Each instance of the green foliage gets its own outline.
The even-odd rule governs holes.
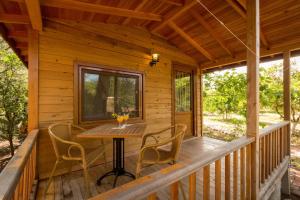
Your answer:
[[[10,144],[11,155],[15,154],[14,153],[14,148],[13,139],[19,138],[22,129],[24,131],[23,127],[27,125],[27,90],[26,86],[27,74],[26,70],[22,63],[19,59],[9,47],[3,39],[0,39],[0,140],[8,140]]]
[[[260,104],[263,109],[272,111],[278,113],[283,119],[283,80],[282,76],[283,72],[283,67],[282,63],[271,66],[271,67],[267,68],[262,68],[260,71],[261,76],[260,79]],[[293,123],[292,133],[296,133],[296,127],[300,120],[300,73],[297,68],[292,68],[291,71],[291,120]]]
[[[246,73],[238,73],[234,69],[224,72],[220,72],[205,74],[204,79],[204,112],[222,114],[225,121],[228,121],[228,114],[234,113],[246,117],[246,105],[247,101],[246,94],[247,85],[246,80]],[[259,71],[260,73],[260,84],[259,88],[260,94],[260,110],[263,112],[275,112],[283,118],[283,66],[282,61],[269,67],[260,67]],[[293,124],[292,133],[296,133],[296,127],[300,120],[300,70],[294,67],[295,68],[291,68],[291,117]],[[237,125],[242,122],[230,120],[232,124]],[[266,124],[260,122],[260,127],[265,127]]]
[[[234,70],[228,71],[223,74],[205,74],[204,81],[204,86],[205,88],[203,93],[204,99],[204,107],[207,112],[222,114],[224,116],[224,120],[228,118],[228,114],[235,113],[245,116],[246,114],[246,75],[242,73],[238,73]]]

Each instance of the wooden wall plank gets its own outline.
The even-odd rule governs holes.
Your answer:
[[[139,49],[133,49],[115,43],[113,45],[103,38],[99,37],[91,37],[87,36],[83,37],[84,33],[79,30],[73,32],[60,27],[47,28],[40,34],[39,53],[40,58],[39,112],[39,125],[42,129],[39,139],[39,171],[42,179],[48,176],[55,159],[52,149],[51,143],[46,129],[51,123],[58,122],[72,122],[74,118],[74,109],[73,104],[76,100],[74,94],[74,63],[79,61],[86,63],[111,66],[126,70],[132,70],[144,73],[144,99],[145,119],[151,131],[156,131],[171,125],[171,65],[174,60],[186,64],[191,64],[189,60],[186,56],[175,56],[178,55],[184,55],[169,45],[165,45],[159,40],[154,39],[153,35],[143,33],[144,40],[151,39],[155,45],[160,44],[160,48],[168,50],[160,52],[160,62],[154,67],[149,67],[149,54]],[[141,140],[127,140],[125,143],[125,149],[127,154],[135,152],[139,149]],[[131,40],[141,42],[141,37],[140,32],[126,28],[128,36]],[[106,149],[109,159],[112,155],[112,146],[109,144]],[[120,38],[116,30],[108,28],[114,36]],[[66,167],[62,166],[57,173],[60,174],[64,173]],[[106,143],[112,143],[108,139]]]

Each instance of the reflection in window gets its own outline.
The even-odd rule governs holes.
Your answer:
[[[140,87],[140,83],[141,75],[137,74],[125,74],[117,72],[91,70],[89,69],[83,69],[81,79],[82,86],[81,101],[81,117],[82,121],[94,121],[99,120],[112,119],[112,113],[116,113],[120,114],[129,113],[130,117],[133,118],[141,117],[140,114],[140,104],[141,100]]]
[[[182,72],[176,72],[175,81],[175,90],[176,108],[176,112],[187,112],[191,111],[191,74]]]

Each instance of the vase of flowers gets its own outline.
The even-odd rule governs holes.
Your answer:
[[[118,123],[119,128],[124,128],[125,126],[124,127],[123,123],[125,120],[124,116],[123,115],[119,115],[115,113],[113,113],[112,116],[115,120],[116,118],[116,120]]]

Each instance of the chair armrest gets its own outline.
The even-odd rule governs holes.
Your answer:
[[[142,151],[147,148],[154,148],[156,149],[165,145],[173,141],[176,137],[173,137],[166,139],[159,142],[155,144],[152,144],[144,145],[141,150]]]
[[[68,157],[64,157],[64,159],[69,160],[85,160],[85,151],[83,147],[79,144],[74,144],[70,146],[69,145],[68,152]],[[71,151],[71,150],[75,148],[79,149],[81,156],[82,157],[78,157],[72,156]]]
[[[71,126],[74,128],[84,131],[86,131],[86,129],[77,125],[72,124]]]
[[[81,154],[82,158],[85,158],[85,153],[84,148],[80,144],[75,142],[62,139],[53,134],[52,137],[55,137],[56,140],[61,143],[69,145],[68,150],[68,154],[67,156],[63,156],[63,159],[70,160],[81,160],[81,158],[76,157],[72,157],[71,152],[70,152],[72,148],[78,148]]]
[[[159,143],[159,140],[155,137],[158,137],[156,136],[162,133],[172,129],[173,128],[175,127],[173,126],[166,128],[162,130],[156,132],[148,133],[143,136],[142,143],[142,147],[144,146],[148,138],[151,137],[157,142],[155,143]]]
[[[156,161],[158,161],[160,159],[160,155],[157,149],[158,148],[163,146],[171,142],[175,139],[175,137],[171,137],[171,138],[166,139],[155,144],[144,145],[141,149],[140,153],[141,155],[141,159],[143,159],[145,151],[149,150],[147,149],[151,149],[156,152],[157,157]]]

